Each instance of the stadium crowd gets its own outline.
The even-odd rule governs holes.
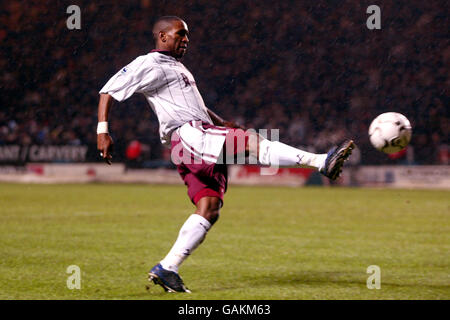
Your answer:
[[[234,119],[250,128],[280,129],[280,141],[319,152],[327,150],[330,145],[345,137],[353,137],[360,149],[362,163],[392,163],[392,159],[375,151],[369,144],[367,132],[371,120],[381,112],[396,111],[404,114],[412,121],[414,164],[448,164],[449,129],[448,100],[450,49],[448,38],[447,1],[380,1],[382,16],[381,30],[369,30],[366,25],[368,1],[279,1],[262,1],[252,2],[241,0],[214,2],[204,0],[174,1],[78,1],[81,11],[81,30],[69,30],[66,25],[68,4],[46,0],[25,2],[10,0],[0,12],[0,89],[0,144],[89,145],[89,160],[96,159],[96,135],[98,91],[118,69],[153,48],[151,28],[154,19],[162,15],[176,15],[185,19],[191,31],[189,50],[183,62],[192,72],[207,106],[226,119]],[[135,139],[148,146],[146,159],[159,159],[167,156],[159,142],[158,122],[142,97],[134,96],[123,103],[114,105],[111,116],[110,130],[116,143],[116,159],[124,159],[126,145]]]

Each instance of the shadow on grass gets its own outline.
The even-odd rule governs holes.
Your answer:
[[[353,287],[359,287],[366,290],[366,284],[367,276],[350,272],[327,272],[303,271],[296,273],[269,273],[252,276],[245,275],[238,278],[231,285],[228,280],[226,284],[217,281],[215,286],[208,286],[207,289],[201,287],[193,288],[193,294],[198,293],[217,292],[250,288],[271,287],[289,287],[293,286],[300,287],[327,287],[332,286],[337,287],[341,286],[346,288]],[[161,299],[185,299],[191,297],[191,295],[186,296],[183,294],[166,293],[161,287],[152,285],[150,290],[146,290],[144,285],[142,291],[121,295],[112,296],[106,299]],[[410,288],[434,290],[449,290],[449,285],[433,284],[403,283],[382,281],[382,288]]]
[[[243,276],[230,286],[222,286],[219,288],[211,288],[210,291],[219,291],[239,288],[281,286],[321,286],[333,284],[336,285],[344,285],[348,287],[350,285],[359,286],[362,288],[366,288],[366,282],[368,275],[361,275],[361,273],[356,274],[351,272],[326,272],[304,271],[297,273],[275,273],[261,274],[257,276]],[[411,288],[416,288],[449,290],[450,286],[441,284],[434,284],[412,283],[410,279],[408,283],[390,282],[382,281],[382,287]],[[408,279],[406,274],[404,279]]]

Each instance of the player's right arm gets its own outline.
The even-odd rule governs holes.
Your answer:
[[[111,164],[113,145],[113,141],[107,129],[108,115],[114,100],[120,102],[127,99],[136,92],[141,92],[141,90],[148,89],[155,83],[158,77],[157,70],[149,61],[153,61],[146,56],[138,57],[125,67],[118,71],[105,85],[100,91],[100,98],[98,108],[98,119],[99,123],[97,129],[97,148],[100,153],[102,158],[109,164]]]
[[[97,148],[100,153],[101,157],[110,165],[111,163],[113,147],[113,141],[107,129],[107,125],[109,113],[111,107],[113,102],[112,96],[106,93],[101,93],[98,108],[98,120],[99,124],[97,130]],[[104,129],[106,125],[106,130]]]

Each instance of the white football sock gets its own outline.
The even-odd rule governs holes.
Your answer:
[[[197,214],[192,214],[186,221],[180,229],[178,237],[175,243],[165,258],[160,263],[164,269],[176,272],[178,273],[178,269],[181,264],[204,240],[208,231],[211,227],[211,223],[203,217]]]
[[[315,154],[298,149],[277,141],[271,141],[264,139],[259,142],[259,162],[264,165],[275,166],[297,166],[315,168],[319,170],[325,165],[325,160],[328,154]]]

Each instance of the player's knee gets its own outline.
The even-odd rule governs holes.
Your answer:
[[[200,199],[200,200],[197,204],[197,209],[196,213],[200,215],[206,219],[212,224],[213,224],[217,221],[219,217],[221,204],[221,200],[219,198],[211,197],[207,197]]]
[[[204,208],[202,209],[204,210],[200,210],[199,214],[209,221],[212,225],[213,224],[218,220],[220,213],[220,207],[218,206],[210,206],[212,207]]]
[[[206,212],[207,220],[212,224],[214,224],[218,219],[220,214],[219,209],[215,210],[210,210]]]

